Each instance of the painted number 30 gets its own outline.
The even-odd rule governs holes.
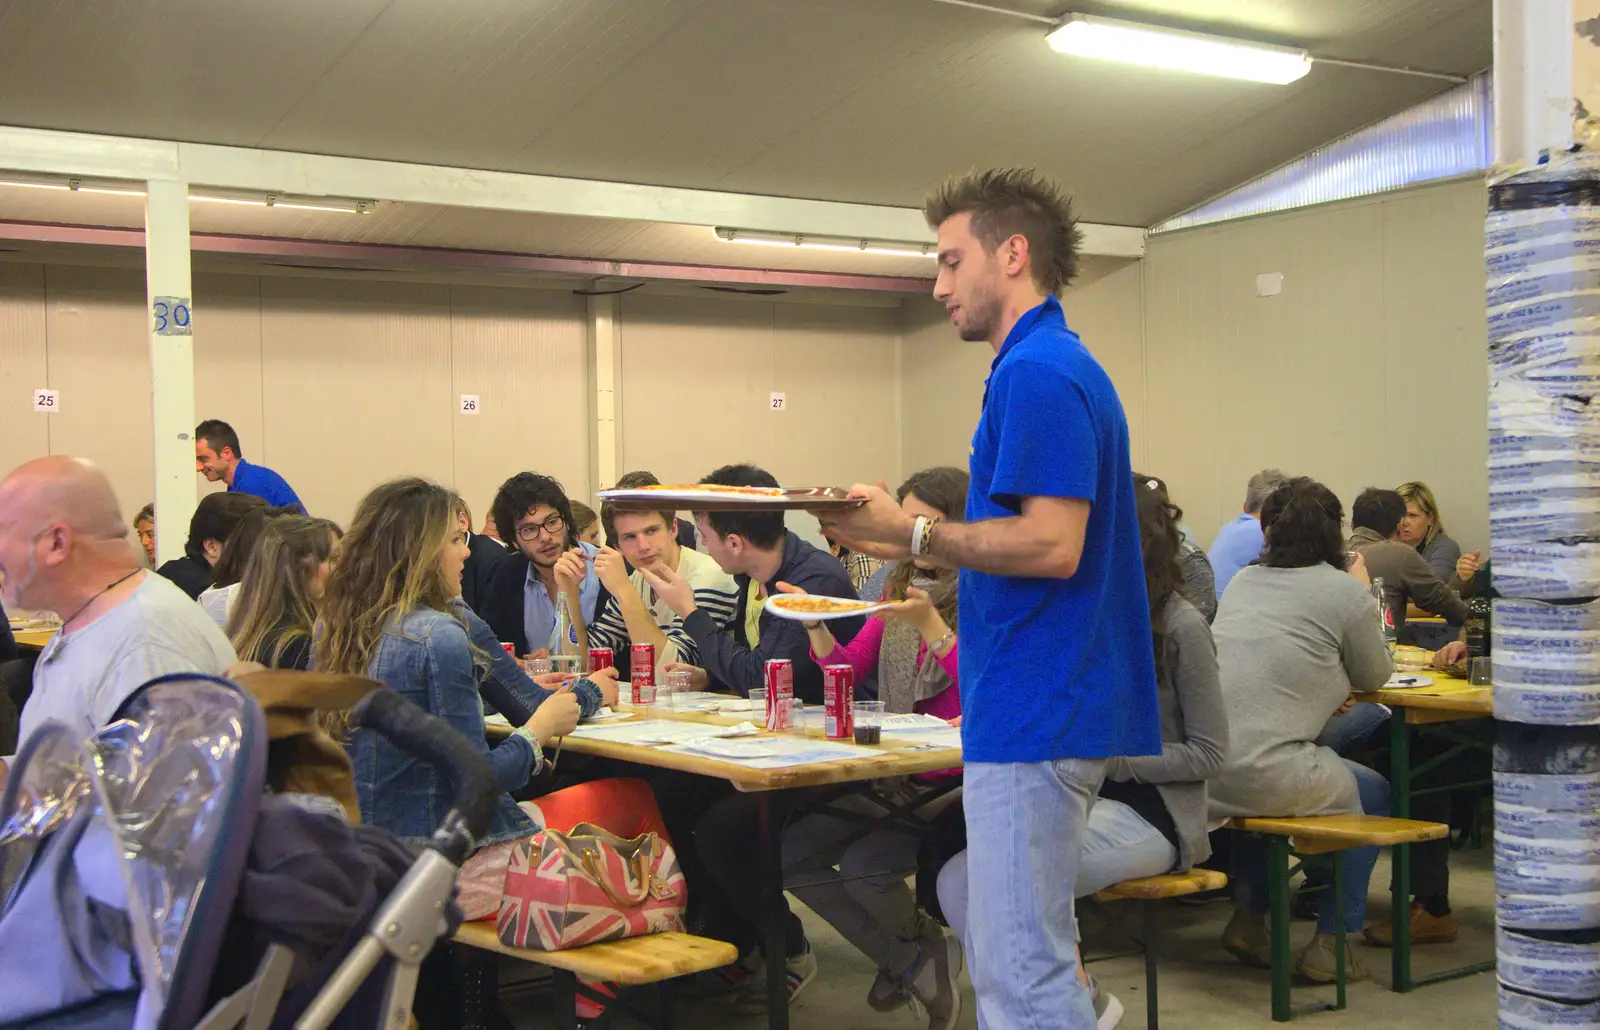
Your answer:
[[[156,335],[189,335],[191,331],[191,311],[186,299],[172,298],[157,298],[152,306],[154,323],[153,330]]]

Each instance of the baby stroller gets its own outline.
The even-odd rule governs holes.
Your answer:
[[[427,849],[415,856],[384,830],[349,825],[337,802],[268,792],[267,721],[258,702],[233,682],[182,674],[153,680],[128,699],[115,720],[85,742],[54,722],[33,733],[10,769],[0,813],[0,1026],[150,1030],[262,1030],[292,1026],[316,1030],[331,1026],[405,1028],[423,959],[456,922],[452,898],[458,865],[488,825],[496,792],[489,763],[444,723],[375,683],[350,713],[352,725],[381,733],[398,746],[445,769],[457,797]],[[264,870],[260,857],[289,854],[290,860]]]

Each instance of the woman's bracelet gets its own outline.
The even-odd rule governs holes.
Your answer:
[[[937,655],[954,641],[956,634],[956,630],[952,628],[936,641],[929,643],[929,650]]]

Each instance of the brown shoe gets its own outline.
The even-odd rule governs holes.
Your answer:
[[[1337,982],[1337,958],[1335,954],[1335,935],[1317,933],[1302,951],[1295,964],[1294,971],[1314,983],[1324,984]],[[1347,984],[1367,980],[1370,974],[1364,964],[1359,961],[1350,946],[1353,942],[1347,934],[1345,954],[1345,977]]]
[[[1270,937],[1263,915],[1242,909],[1236,909],[1222,935],[1221,942],[1223,948],[1249,967],[1271,969],[1271,954]]]
[[[1417,901],[1410,905],[1410,938],[1413,945],[1444,943],[1452,943],[1458,938],[1458,927],[1454,915],[1435,916],[1430,914]],[[1370,944],[1381,947],[1393,947],[1393,922],[1386,921],[1368,926],[1363,933]]]

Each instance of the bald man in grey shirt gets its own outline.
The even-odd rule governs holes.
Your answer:
[[[11,607],[57,612],[64,624],[35,665],[32,693],[20,716],[19,753],[33,733],[48,720],[60,721],[86,737],[110,721],[127,697],[148,680],[170,673],[224,674],[235,661],[234,650],[215,623],[178,586],[143,569],[128,542],[120,507],[105,473],[86,460],[55,456],[25,463],[0,481],[0,597]]]

